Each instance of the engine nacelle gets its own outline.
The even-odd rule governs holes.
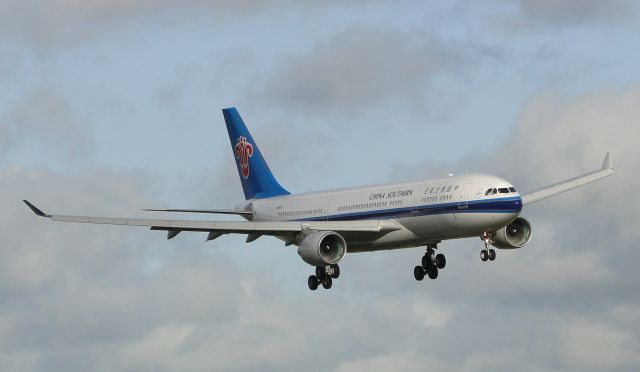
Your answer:
[[[337,233],[331,231],[313,232],[305,237],[298,247],[298,253],[304,262],[314,266],[326,266],[340,262],[347,251],[347,244],[343,237]]]
[[[494,233],[492,246],[502,249],[512,249],[521,248],[529,242],[532,236],[532,229],[530,224],[525,218],[518,218],[500,230],[499,230]]]

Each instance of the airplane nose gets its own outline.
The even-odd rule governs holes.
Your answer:
[[[522,209],[523,205],[522,203],[522,199],[519,195],[517,198],[513,200],[513,206],[518,212],[519,213]]]

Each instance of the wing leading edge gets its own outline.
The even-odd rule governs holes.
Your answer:
[[[609,176],[615,173],[612,163],[611,155],[608,151],[606,155],[601,169],[596,171],[592,172],[567,180],[548,186],[522,196],[523,206],[553,196],[583,186]]]

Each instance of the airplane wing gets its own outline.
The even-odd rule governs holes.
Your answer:
[[[615,172],[613,167],[610,153],[607,153],[601,169],[596,171],[579,176],[575,178],[557,183],[527,194],[522,196],[523,206],[552,196],[583,186],[609,176]]]
[[[83,223],[116,225],[139,226],[149,227],[153,230],[163,230],[168,231],[168,239],[172,238],[182,231],[190,231],[209,232],[209,241],[221,235],[230,233],[247,234],[254,237],[264,235],[284,235],[297,232],[306,231],[364,232],[377,233],[386,233],[400,229],[397,223],[387,220],[337,221],[281,221],[277,222],[229,221],[206,221],[126,218],[114,218],[79,216],[57,215],[46,214],[25,199],[24,201],[37,216],[48,218],[53,221]]]

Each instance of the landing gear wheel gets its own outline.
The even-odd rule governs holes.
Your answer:
[[[417,281],[421,281],[423,280],[425,275],[425,271],[423,267],[420,266],[416,266],[414,269],[414,276]]]
[[[480,254],[480,257],[482,261],[487,261],[489,257],[488,256],[489,254],[487,250],[482,250]]]
[[[426,255],[422,257],[422,262],[421,260],[422,266],[425,270],[427,270],[433,266],[433,262],[430,256]]]
[[[332,270],[331,278],[335,279],[339,278],[340,274],[340,269],[338,265],[336,264],[335,264],[330,265],[330,266]]]
[[[442,254],[438,254],[435,258],[435,266],[439,269],[444,269],[446,265],[446,259],[444,255]]]
[[[489,249],[488,254],[488,258],[490,261],[494,261],[496,258],[496,253],[494,249]]]
[[[427,273],[430,279],[436,279],[438,276],[438,268],[434,266],[429,271],[428,269]]]
[[[330,276],[326,276],[322,281],[322,284],[323,288],[328,289],[330,289],[332,286],[332,279]]]
[[[315,270],[315,274],[318,279],[321,280],[323,279],[326,274],[325,268],[320,266],[316,266]]]
[[[310,275],[308,279],[308,283],[309,289],[313,291],[317,289],[318,287],[319,282],[318,278],[314,275]]]

